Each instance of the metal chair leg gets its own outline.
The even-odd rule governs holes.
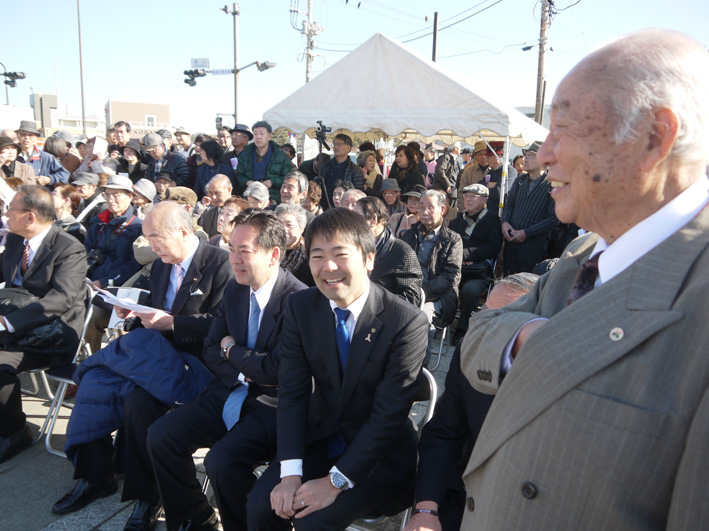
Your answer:
[[[436,370],[437,369],[439,365],[441,360],[443,347],[445,340],[448,328],[449,327],[446,327],[442,329],[442,333],[439,347],[437,361],[434,367],[428,369],[432,372]]]

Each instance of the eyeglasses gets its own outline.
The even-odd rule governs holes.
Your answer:
[[[337,147],[342,147],[347,145],[346,143],[342,142],[336,142],[332,144],[334,145],[332,146]]]
[[[147,148],[146,147],[145,152],[151,154],[156,152],[158,148],[157,146],[149,149]]]
[[[8,207],[6,211],[7,212],[24,212],[22,213],[32,212],[32,210],[26,209],[17,209],[12,207]]]

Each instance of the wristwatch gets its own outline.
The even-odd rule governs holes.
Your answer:
[[[228,359],[227,354],[228,351],[231,346],[235,345],[234,341],[226,343],[223,348],[222,346],[221,353],[221,357],[224,361]]]
[[[331,484],[336,488],[344,491],[349,488],[349,483],[346,477],[338,472],[331,472],[330,475]]]

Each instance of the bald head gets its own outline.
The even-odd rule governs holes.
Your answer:
[[[148,223],[156,228],[170,232],[177,232],[182,226],[190,233],[194,233],[194,229],[191,215],[184,209],[182,205],[174,201],[163,201],[154,205],[146,215],[143,224]]]
[[[613,128],[614,141],[618,144],[637,139],[641,134],[642,125],[650,115],[663,108],[671,110],[678,122],[677,132],[670,154],[674,162],[708,164],[709,158],[709,53],[698,41],[682,33],[666,30],[655,29],[641,31],[618,39],[594,52],[580,62],[566,77],[581,76],[589,81],[609,115]],[[563,101],[554,104],[564,105]]]

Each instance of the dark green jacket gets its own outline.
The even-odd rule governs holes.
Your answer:
[[[280,194],[280,189],[286,174],[290,172],[293,166],[288,155],[281,151],[275,142],[271,141],[269,142],[272,152],[272,156],[266,168],[266,180],[271,179],[272,185],[269,189],[270,197],[278,203],[281,203]],[[247,181],[254,180],[254,152],[256,148],[255,144],[249,143],[244,149],[240,155],[238,164],[236,177],[238,189],[238,193],[242,194],[246,187]]]

